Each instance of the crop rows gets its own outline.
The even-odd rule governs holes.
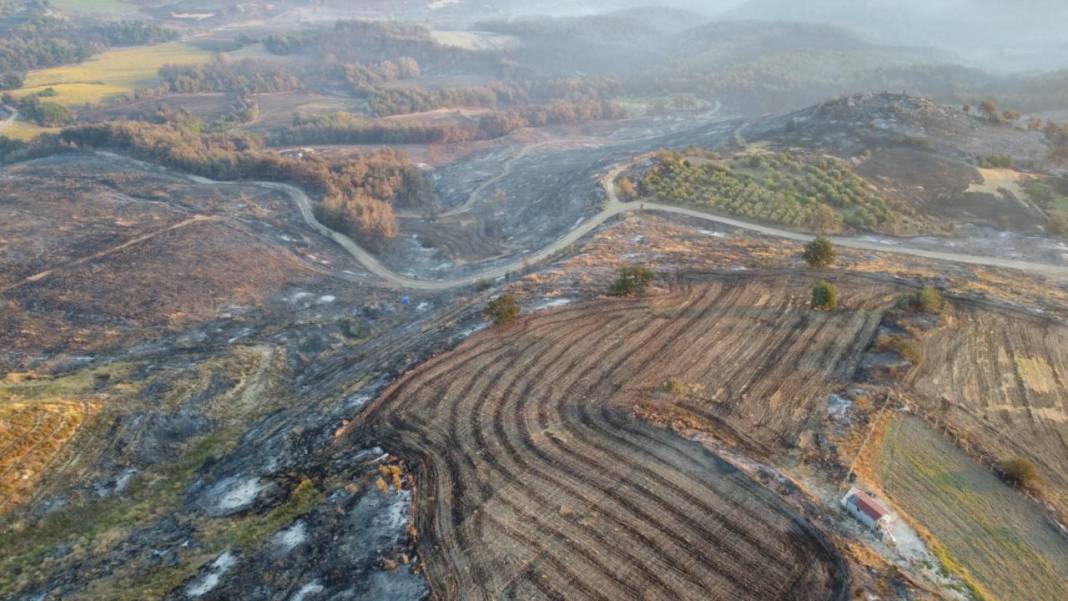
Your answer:
[[[807,316],[798,289],[763,283],[725,281],[686,287],[667,296],[637,301],[610,301],[538,315],[502,332],[482,334],[402,378],[376,402],[366,420],[382,442],[414,464],[418,486],[417,520],[430,579],[438,597],[473,599],[828,599],[843,592],[847,577],[837,555],[822,536],[772,494],[700,446],[635,419],[632,407],[663,374],[691,375],[741,388],[736,406],[745,417],[772,425],[773,439],[799,423],[828,378],[849,363],[843,357],[874,318],[854,311]],[[760,378],[780,378],[786,386],[802,386],[799,408],[787,389],[762,383]],[[748,383],[738,374],[746,368],[757,372]],[[712,410],[693,400],[696,410]]]

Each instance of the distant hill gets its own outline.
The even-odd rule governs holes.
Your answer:
[[[807,0],[803,3],[792,0],[749,0],[743,4],[724,12],[727,19],[817,22],[850,28],[877,42],[918,46],[933,45],[960,53],[970,64],[1006,68],[1046,68],[1063,64],[1064,23],[1068,23],[1068,4],[1060,0],[1023,0],[1015,3],[990,0]]]

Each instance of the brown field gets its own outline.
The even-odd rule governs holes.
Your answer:
[[[276,242],[278,235],[264,235],[245,223],[250,214],[260,219],[259,228],[287,227],[280,217],[293,209],[287,198],[255,188],[221,188],[204,186],[135,166],[131,163],[96,157],[63,156],[7,168],[0,183],[0,257],[6,267],[0,275],[0,372],[9,358],[23,353],[92,352],[171,329],[185,327],[215,316],[227,305],[253,306],[285,285],[318,278],[294,252]]]
[[[635,418],[636,406],[656,396],[666,376],[683,380],[695,394],[679,403],[687,410],[747,432],[750,443],[775,447],[794,438],[837,380],[849,377],[880,316],[870,308],[886,298],[883,290],[861,284],[850,286],[845,308],[834,314],[807,309],[807,277],[767,279],[746,276],[677,285],[672,291],[636,300],[605,300],[532,316],[507,329],[487,332],[422,366],[394,384],[355,427],[365,424],[416,467],[418,524],[431,584],[443,598],[587,599],[823,599],[844,597],[847,584],[840,558],[822,535],[772,494],[699,445]]]
[[[1016,457],[1027,457],[1038,466],[1046,495],[1063,511],[1068,510],[1068,347],[1068,328],[1055,322],[966,307],[956,307],[944,326],[929,334],[923,342],[923,360],[909,377],[910,384],[920,395],[928,410],[936,413],[966,434],[966,438],[1001,460]]]

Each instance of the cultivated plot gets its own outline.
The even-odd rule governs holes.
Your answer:
[[[431,582],[445,598],[584,599],[833,599],[846,587],[844,566],[823,536],[767,490],[698,445],[636,419],[632,409],[649,391],[646,384],[674,369],[740,388],[750,401],[737,404],[739,413],[767,424],[776,440],[778,428],[793,429],[809,398],[794,398],[786,389],[798,385],[816,391],[846,363],[843,354],[869,321],[854,311],[803,317],[800,288],[762,281],[728,280],[681,286],[670,294],[635,301],[612,300],[535,316],[511,328],[478,336],[454,351],[429,362],[391,387],[369,413],[373,429],[416,467],[418,520]],[[756,374],[748,385],[740,380],[742,370]],[[782,313],[795,315],[775,323]]]

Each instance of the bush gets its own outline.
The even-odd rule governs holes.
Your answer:
[[[903,359],[913,364],[918,363],[921,357],[921,353],[919,345],[913,340],[899,336],[883,334],[877,339],[876,344],[878,350],[884,352],[893,352]]]
[[[900,307],[916,311],[932,314],[940,314],[944,306],[944,301],[939,291],[935,288],[926,284],[920,291],[904,295],[899,302]]]
[[[996,169],[1000,168],[1005,169],[1009,169],[1013,168],[1013,159],[1007,155],[988,155],[979,157],[978,162],[978,166],[982,168],[992,169]]]
[[[927,313],[937,314],[941,312],[943,308],[943,300],[939,291],[932,286],[926,285],[920,291],[916,293],[916,302],[920,310]]]
[[[686,395],[686,386],[678,380],[674,378],[670,378],[664,382],[661,387],[661,391],[674,397],[680,397]]]
[[[1036,466],[1029,460],[1022,458],[1015,458],[1001,462],[1000,468],[1006,481],[1017,487],[1030,490],[1034,490],[1038,484],[1038,475]]]
[[[506,326],[514,322],[520,312],[520,308],[518,303],[514,296],[506,293],[490,301],[487,305],[485,310],[485,314],[492,319],[495,325],[500,326]]]
[[[802,256],[810,266],[818,268],[824,268],[830,266],[836,260],[837,252],[833,244],[825,236],[820,236],[805,246]]]
[[[1068,238],[1068,211],[1062,211],[1058,210],[1051,213],[1049,220],[1049,229],[1051,233]]]
[[[822,281],[816,284],[812,290],[812,304],[814,308],[823,310],[832,311],[836,309],[838,304],[839,294],[837,288],[829,283]]]
[[[655,273],[643,266],[635,265],[630,265],[620,269],[617,278],[612,284],[609,289],[609,294],[613,296],[630,296],[642,292],[655,277]]]

